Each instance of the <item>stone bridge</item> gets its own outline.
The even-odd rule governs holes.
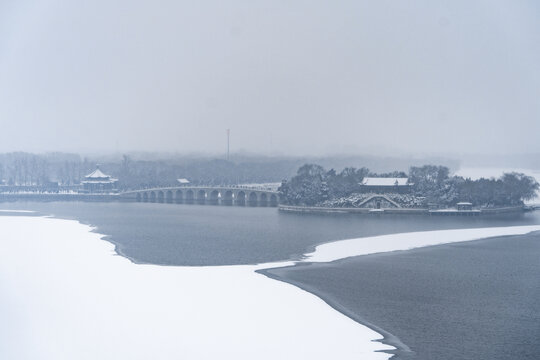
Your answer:
[[[185,186],[180,187],[172,187],[145,189],[124,192],[119,194],[120,198],[124,200],[142,202],[174,203],[187,204],[235,205],[242,206],[268,206],[277,207],[279,200],[278,192],[264,189],[238,186],[225,187]]]

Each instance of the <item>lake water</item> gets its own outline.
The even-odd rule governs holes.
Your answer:
[[[453,360],[457,359],[498,360],[516,359],[534,360],[540,357],[540,232],[527,235],[495,238],[427,247],[400,252],[376,254],[349,258],[330,263],[320,263],[267,270],[272,277],[291,283],[315,294],[337,309],[363,324],[374,325],[375,330],[386,336],[386,341],[398,348],[396,360]]]
[[[408,251],[356,257],[335,262],[270,270],[276,277],[309,290],[355,320],[378,327],[388,338],[395,338],[406,346],[397,351],[398,359],[505,359],[515,354],[531,360],[539,351],[536,340],[540,334],[538,314],[540,293],[538,257],[540,236],[536,235],[512,243],[504,239],[438,246]],[[35,210],[37,215],[53,215],[60,218],[75,219],[93,226],[115,244],[118,252],[136,262],[182,266],[248,264],[299,259],[319,244],[342,239],[425,230],[540,224],[540,212],[525,213],[506,216],[464,217],[440,217],[343,214],[325,215],[280,213],[276,208],[260,208],[141,203],[34,202],[0,203],[0,210]]]
[[[115,244],[118,252],[136,262],[166,265],[181,265],[186,266],[251,264],[296,259],[313,250],[315,245],[326,242],[344,239],[394,233],[441,229],[540,224],[539,213],[528,213],[502,217],[441,217],[344,214],[322,215],[281,213],[275,208],[263,208],[149,203],[35,202],[0,203],[0,209],[34,210],[41,214],[77,220],[95,226],[97,232],[107,235],[107,239]]]

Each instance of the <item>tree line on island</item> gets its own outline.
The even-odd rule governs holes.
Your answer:
[[[375,177],[408,178],[410,185],[410,191],[406,194],[386,194],[405,207],[422,207],[433,205],[440,207],[447,207],[454,206],[459,202],[471,202],[474,206],[483,207],[513,206],[522,205],[524,201],[535,198],[540,185],[533,177],[520,173],[513,172],[504,174],[498,178],[482,178],[475,180],[455,175],[451,177],[449,168],[444,166],[428,165],[410,167],[408,174],[404,172],[397,171],[388,173],[372,173],[366,167],[358,168],[348,167],[337,173],[334,169],[328,170],[319,165],[313,164],[305,164],[298,169],[297,174],[288,181],[283,183],[279,189],[282,202],[291,205],[316,206],[339,206],[343,207],[354,206],[367,197],[362,195],[363,190],[361,184],[365,177]]]

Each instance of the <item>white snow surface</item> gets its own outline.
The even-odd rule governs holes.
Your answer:
[[[369,186],[404,186],[408,185],[408,178],[395,178],[397,177],[387,178],[365,177],[362,182],[362,185]]]
[[[317,246],[314,252],[307,254],[304,261],[313,262],[329,262],[356,256],[378,253],[411,249],[421,247],[443,244],[475,240],[491,237],[513,235],[520,235],[529,233],[535,231],[540,231],[540,225],[530,225],[528,226],[494,227],[484,228],[460,229],[416,232],[393,234],[361,238],[338,241]]]
[[[101,235],[92,232],[90,227],[71,220],[40,217],[0,216],[0,359],[80,360],[165,359],[388,359],[391,355],[374,351],[392,348],[372,340],[382,338],[379,334],[339,313],[315,296],[291,285],[270,279],[253,271],[270,265],[210,267],[170,267],[151,265],[137,265],[115,254],[113,245],[101,239]]]
[[[372,340],[381,339],[379,334],[341,314],[313,295],[291,285],[270,279],[253,271],[258,269],[289,265],[293,263],[276,263],[245,266],[189,267],[138,265],[116,254],[112,244],[101,239],[101,235],[91,232],[92,228],[74,221],[46,217],[0,216],[0,359],[81,360],[131,359],[389,359],[391,355],[376,351],[393,348]],[[352,256],[503,235],[515,235],[540,230],[540,226],[511,227],[437,231],[397,234],[341,241],[319,246],[306,261],[330,261]]]

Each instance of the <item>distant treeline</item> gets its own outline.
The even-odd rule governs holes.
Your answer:
[[[287,204],[314,206],[333,199],[343,198],[360,191],[360,184],[365,176],[376,177],[407,177],[412,184],[411,195],[422,200],[425,205],[432,204],[443,206],[451,206],[461,201],[467,201],[472,203],[476,206],[509,206],[523,204],[523,201],[534,198],[539,187],[538,182],[533,178],[520,173],[507,173],[497,179],[487,179],[483,178],[476,180],[466,179],[459,176],[450,176],[449,167],[429,165],[411,167],[407,173],[399,171],[387,173],[374,173],[365,168],[346,168],[339,173],[332,169],[328,171],[319,165],[307,164],[299,168],[296,175],[280,187],[282,198]]]
[[[187,178],[194,184],[213,185],[247,183],[279,182],[284,178],[293,174],[298,165],[294,162],[281,160],[257,162],[256,161],[234,162],[219,159],[195,158],[174,158],[143,160],[124,155],[118,160],[94,158],[82,158],[78,155],[60,153],[40,155],[18,152],[16,153],[0,154],[0,184],[4,185],[17,186],[51,187],[57,185],[66,187],[79,185],[86,175],[95,170],[98,163],[101,170],[106,173],[119,179],[118,185],[120,189],[136,189],[141,188],[178,185],[177,178]]]
[[[190,156],[144,153],[124,155],[108,155],[84,157],[77,154],[61,153],[34,154],[22,152],[0,154],[0,184],[13,186],[48,187],[57,185],[67,187],[79,185],[86,175],[93,171],[99,162],[102,171],[119,179],[119,189],[136,189],[140,188],[177,185],[177,178],[186,178],[194,184],[208,185],[280,182],[295,175],[298,167],[309,161],[317,161],[328,167],[340,169],[347,163],[364,163],[383,171],[390,168],[407,168],[407,164],[418,160],[397,158],[365,156],[333,156],[317,158],[295,157],[278,157],[234,154],[234,162],[205,156]],[[457,162],[449,160],[446,162],[457,168]]]

